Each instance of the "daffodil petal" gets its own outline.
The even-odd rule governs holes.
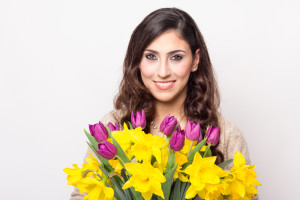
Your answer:
[[[190,185],[190,186],[186,192],[185,198],[188,199],[194,198],[197,194],[197,192],[194,188],[193,185]]]
[[[242,153],[238,151],[234,154],[233,159],[234,166],[240,166],[245,165],[245,160],[242,154],[240,154]]]
[[[180,181],[185,182],[189,182],[189,179],[181,173],[178,173],[178,177]]]

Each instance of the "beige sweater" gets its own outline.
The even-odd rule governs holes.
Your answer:
[[[233,158],[233,156],[236,151],[240,151],[242,153],[246,160],[246,164],[251,165],[247,144],[245,139],[241,130],[240,130],[232,123],[224,118],[223,117],[219,112],[218,114],[218,118],[221,132],[220,133],[220,139],[218,149],[223,153],[225,161],[229,159]],[[111,122],[114,124],[117,120],[118,123],[121,118],[122,114],[120,111],[118,111],[114,110],[106,114],[100,121],[104,124]],[[71,195],[71,199],[69,200],[82,200],[84,196],[79,192],[78,188],[75,188]],[[90,152],[96,157],[93,152],[89,147],[86,154],[86,157],[89,157],[88,152]],[[230,169],[233,165],[232,163],[225,168],[226,169]]]

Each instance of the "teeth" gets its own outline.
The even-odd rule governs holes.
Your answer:
[[[157,82],[155,83],[161,86],[167,86],[172,84],[174,82],[161,83]]]

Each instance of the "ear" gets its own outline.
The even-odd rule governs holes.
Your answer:
[[[197,70],[200,59],[200,49],[198,48],[195,53],[193,63],[193,69],[197,68],[195,69]]]

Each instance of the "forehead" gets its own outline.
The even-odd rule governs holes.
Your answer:
[[[183,50],[187,52],[188,53],[190,52],[190,48],[188,43],[179,35],[179,33],[174,30],[168,30],[157,37],[145,48],[157,51],[160,53],[166,53],[175,50]]]

